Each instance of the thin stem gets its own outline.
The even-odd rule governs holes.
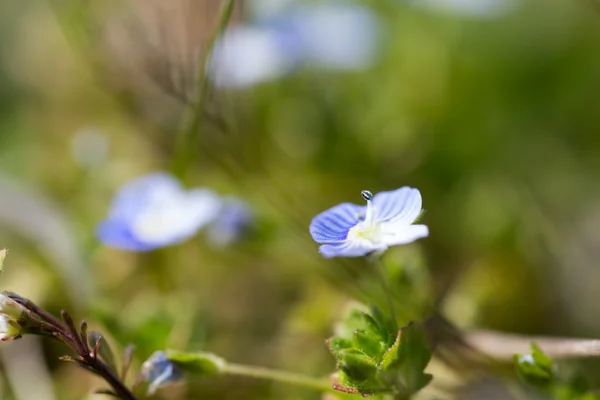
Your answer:
[[[325,392],[337,393],[337,392],[328,381],[299,374],[290,372],[254,366],[249,366],[245,365],[228,363],[225,368],[224,373],[231,375],[235,375],[269,380],[313,389],[318,391]]]
[[[371,255],[370,258],[371,263],[375,265],[376,273],[379,279],[383,290],[385,294],[388,305],[391,320],[394,328],[394,332],[398,332],[397,316],[393,300],[390,289],[385,276],[385,271],[379,255]]]
[[[176,151],[171,170],[178,178],[183,179],[198,150],[198,144],[199,135],[198,131],[201,127],[204,115],[204,107],[208,90],[208,64],[215,44],[218,38],[225,30],[231,18],[234,6],[235,0],[223,0],[221,11],[219,15],[216,28],[207,44],[206,51],[204,55],[199,62],[197,74],[197,88],[196,99],[187,109],[187,114],[184,118],[179,134]]]

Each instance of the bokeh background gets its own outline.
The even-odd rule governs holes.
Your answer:
[[[0,1],[0,246],[10,248],[1,288],[14,291],[57,313],[63,307],[108,335],[116,351],[133,342],[136,346],[134,370],[155,350],[169,348],[212,351],[230,360],[325,376],[335,368],[324,344],[344,303],[364,291],[364,264],[354,260],[324,260],[307,231],[312,216],[344,200],[361,203],[360,190],[382,191],[409,185],[421,190],[430,238],[387,253],[386,264],[400,268],[400,276],[417,278],[416,290],[396,294],[398,302],[418,302],[419,293],[461,329],[484,328],[523,333],[599,338],[600,136],[600,4],[593,0],[432,1],[369,0],[352,2],[369,8],[377,19],[380,38],[369,65],[353,70],[333,70],[305,64],[280,77],[245,87],[213,87],[199,138],[198,156],[185,183],[246,200],[256,217],[253,229],[237,242],[224,247],[212,245],[203,232],[183,245],[148,253],[131,253],[104,247],[95,237],[95,226],[105,216],[113,193],[128,180],[149,172],[167,169],[175,148],[184,99],[194,94],[196,56],[204,50],[215,25],[219,0],[121,1]],[[60,345],[31,338],[1,345],[2,374],[0,388],[3,399],[38,400],[96,398],[90,393],[104,383],[56,358],[65,351]],[[318,399],[318,392],[230,376],[207,380],[193,379],[162,397],[173,399]],[[244,23],[278,2],[247,2],[238,3],[231,25]],[[599,365],[589,361],[586,370],[592,378]]]

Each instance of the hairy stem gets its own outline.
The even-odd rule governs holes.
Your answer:
[[[196,100],[188,106],[179,134],[178,139],[175,156],[172,164],[171,171],[181,179],[184,179],[187,171],[194,160],[194,158],[198,151],[199,141],[199,130],[203,121],[206,98],[208,90],[208,64],[216,41],[220,35],[224,32],[230,21],[234,6],[235,0],[222,0],[222,6],[217,23],[216,28],[208,42],[206,48],[204,55],[199,62],[197,74]]]
[[[385,275],[385,271],[379,255],[372,255],[370,258],[371,263],[374,265],[383,290],[384,291],[390,315],[390,319],[393,325],[394,332],[398,332],[397,316],[392,295],[388,284]]]
[[[269,380],[313,389],[319,391],[336,393],[331,384],[326,380],[311,377],[300,374],[284,371],[260,367],[228,363],[225,368],[224,373],[231,375],[235,375]]]

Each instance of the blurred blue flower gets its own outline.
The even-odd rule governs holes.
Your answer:
[[[334,2],[308,5],[296,5],[285,8],[258,21],[254,24],[237,26],[228,30],[215,47],[211,62],[212,79],[219,86],[242,87],[276,79],[291,72],[304,64],[333,69],[359,69],[369,66],[374,61],[379,39],[379,23],[373,12],[367,7],[356,4]]]
[[[254,216],[251,209],[247,203],[237,198],[226,198],[222,200],[222,207],[215,220],[210,225],[207,231],[207,235],[210,242],[214,245],[220,247],[224,247],[233,243],[239,240],[248,232],[252,225],[254,220]]]
[[[150,358],[143,363],[141,373],[145,381],[149,383],[148,395],[153,395],[158,389],[181,380],[183,376],[182,372],[177,367],[173,362],[169,360],[164,351],[157,351],[152,354]]]
[[[420,193],[416,188],[403,187],[394,191],[382,192],[374,196],[369,191],[363,191],[363,196],[367,201],[367,206],[361,206],[349,203],[342,203],[327,210],[316,216],[312,221],[310,227],[310,233],[315,241],[322,244],[319,249],[320,253],[327,258],[336,257],[353,257],[362,256],[377,251],[383,251],[390,246],[407,244],[421,238],[428,236],[428,227],[424,225],[412,225],[422,212],[422,201]]]
[[[219,198],[212,190],[199,188],[188,190],[184,189],[174,177],[165,173],[154,173],[131,181],[120,189],[112,201],[108,216],[98,227],[97,234],[101,242],[109,246],[126,250],[137,251],[146,251],[182,242],[196,234],[199,229],[213,221],[217,216],[221,206]]]

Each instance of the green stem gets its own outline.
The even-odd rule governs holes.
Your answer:
[[[284,371],[271,369],[262,367],[228,363],[225,368],[224,373],[231,375],[235,375],[269,380],[313,389],[318,391],[325,392],[337,393],[330,383],[326,380],[311,377],[300,374]]]
[[[234,6],[235,0],[223,0],[222,7],[218,19],[216,28],[213,33],[207,44],[205,53],[199,62],[197,74],[197,80],[196,97],[193,103],[189,104],[186,108],[181,128],[179,132],[177,145],[174,158],[172,163],[171,170],[179,179],[184,179],[188,169],[193,162],[198,150],[199,140],[199,130],[203,121],[204,109],[208,87],[208,62],[210,58],[215,44],[217,40],[225,30],[231,18]]]
[[[396,311],[390,289],[385,276],[385,271],[379,255],[372,255],[370,258],[371,262],[375,265],[376,273],[379,279],[383,290],[385,294],[388,305],[391,320],[395,332],[398,331],[397,317]]]

